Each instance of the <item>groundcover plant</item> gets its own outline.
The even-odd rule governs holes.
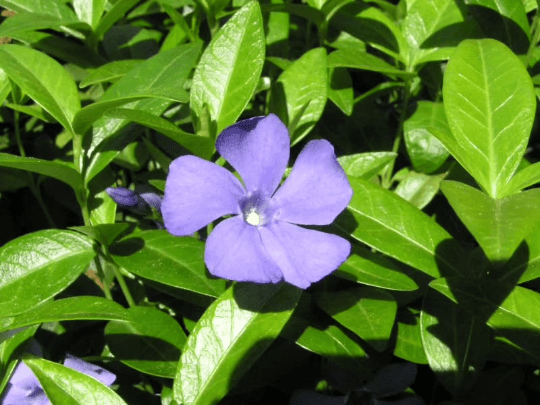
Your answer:
[[[0,404],[169,405],[289,404],[294,405],[520,405],[540,403],[540,159],[536,98],[540,96],[540,4],[532,0],[262,0],[0,0]]]

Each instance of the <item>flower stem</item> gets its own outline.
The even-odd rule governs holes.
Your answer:
[[[34,177],[30,171],[26,171],[28,178],[28,182],[30,190],[36,199],[42,210],[48,224],[52,228],[56,228],[56,225],[44,202],[39,188],[35,182]],[[20,116],[18,111],[14,110],[14,122],[15,136],[20,155],[22,157],[26,157],[26,155],[22,141],[20,127]]]

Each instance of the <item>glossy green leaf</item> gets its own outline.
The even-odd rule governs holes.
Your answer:
[[[392,78],[397,77],[405,79],[414,77],[416,74],[412,72],[408,72],[398,69],[384,61],[384,60],[366,52],[361,50],[351,49],[345,50],[338,50],[331,53],[328,57],[328,67],[344,67],[363,70],[374,71],[388,76]]]
[[[510,260],[505,265],[505,271],[500,278],[501,280],[508,279],[510,280],[517,279],[520,284],[540,277],[540,227],[536,227],[525,239],[523,244],[518,248]]]
[[[339,323],[355,333],[374,348],[379,351],[385,350],[388,344],[394,323],[397,309],[397,304],[392,295],[382,290],[369,287],[357,287],[351,289],[336,291],[338,292],[326,292],[317,297],[317,302],[321,308]]]
[[[74,119],[74,127],[81,135],[107,110],[144,98],[159,98],[179,102],[188,102],[187,92],[182,87],[195,63],[200,51],[200,44],[187,44],[158,54],[130,71],[106,91],[99,101],[81,109]]]
[[[69,18],[64,18],[64,19],[45,14],[24,13],[22,14],[18,14],[5,20],[0,26],[0,37],[9,36],[22,32],[29,31],[47,29],[58,29],[63,26],[71,27],[77,29],[90,28],[76,19],[75,15]]]
[[[72,123],[74,116],[80,108],[80,103],[77,88],[73,79],[69,74],[60,64],[50,57],[33,49],[18,45],[2,45],[0,49],[0,67],[19,87],[52,116],[66,129],[73,132]]]
[[[216,404],[235,384],[243,374],[247,372],[256,360],[276,338],[291,315],[301,294],[301,290],[288,284],[246,284],[234,284],[208,308],[198,322],[188,339],[183,351],[174,383],[174,395],[176,400],[186,405]]]
[[[386,289],[400,291],[415,291],[418,287],[415,281],[402,272],[400,268],[390,260],[382,255],[373,252],[360,246],[353,246],[351,254],[343,264],[332,274],[336,276],[363,284]]]
[[[296,342],[300,347],[324,357],[354,374],[361,375],[369,375],[368,360],[368,356],[364,350],[357,341],[352,333],[346,334],[340,327],[333,325],[320,329],[310,325],[307,325],[299,337]]]
[[[528,51],[530,39],[530,30],[528,18],[524,6],[523,2],[515,2],[511,0],[469,0],[467,3],[469,12],[488,37],[501,41],[511,48],[516,54],[524,54]]]
[[[406,312],[398,314],[397,323],[397,336],[393,354],[401,359],[418,364],[428,364],[428,361],[424,351],[421,335],[420,316],[419,311],[406,308]]]
[[[478,317],[483,321],[487,320],[487,324],[519,348],[538,361],[540,360],[540,314],[537,310],[540,304],[540,293],[518,286],[512,289],[512,285],[495,280],[485,280],[480,283],[473,281],[449,278],[436,280],[430,283],[431,287],[444,295],[471,313]]]
[[[211,156],[215,149],[213,140],[212,139],[188,133],[181,130],[175,125],[165,119],[144,111],[133,109],[127,109],[118,108],[107,111],[105,114],[106,117],[126,120],[131,121],[155,130],[169,138],[185,148],[192,153],[204,159],[210,159]]]
[[[452,135],[444,112],[444,108],[442,103],[438,103],[423,101],[418,102],[414,113],[405,121],[403,130],[404,134],[405,145],[412,164],[415,171],[423,173],[431,173],[439,169],[449,156],[449,153],[433,133],[436,131],[441,131],[445,133],[447,137]]]
[[[233,124],[238,118],[251,98],[256,87],[264,64],[265,42],[262,17],[259,2],[251,1],[237,11],[234,15],[218,32],[205,50],[195,71],[191,92],[191,99],[190,106],[197,120],[203,115],[203,109],[207,108],[215,127],[214,137],[225,128]],[[201,126],[200,121],[196,127],[198,133]]]
[[[129,10],[136,4],[137,4],[139,0],[117,0],[112,6],[103,17],[95,29],[94,33],[97,38],[101,38],[114,24],[115,22],[124,17]]]
[[[395,190],[395,193],[420,209],[423,209],[435,196],[438,193],[441,182],[446,175],[446,173],[435,175],[428,175],[423,173],[409,172],[399,183]]]
[[[79,87],[83,88],[93,84],[107,82],[113,82],[123,77],[130,71],[140,65],[144,61],[135,59],[129,59],[131,60],[113,61],[101,66],[93,71],[81,81]]]
[[[0,248],[0,313],[4,316],[12,316],[29,310],[67,288],[88,266],[95,254],[90,240],[82,235],[74,232],[50,229],[36,232],[25,235],[11,241]]]
[[[42,359],[35,358],[33,359],[25,359],[24,362],[32,371],[38,379],[51,403],[69,405],[127,405],[114,391],[94,378],[72,369],[65,366]]]
[[[391,152],[365,152],[367,153],[362,153],[338,157],[338,161],[347,175],[364,179],[369,180],[387,166],[392,161],[397,157],[397,153]]]
[[[41,323],[72,320],[109,320],[126,321],[130,319],[129,315],[125,309],[115,302],[104,298],[89,296],[78,296],[45,303],[29,311],[13,317],[0,318],[0,332],[37,324]]]
[[[96,28],[99,22],[107,4],[107,0],[73,0],[73,7],[77,15],[81,21],[85,22],[93,28]]]
[[[204,264],[204,243],[196,239],[188,237],[174,237],[164,230],[157,230],[144,232],[134,237],[128,237],[113,245],[110,249],[114,259],[120,266],[137,275],[170,286],[187,290],[212,297],[218,297],[225,289],[225,280],[210,278]]]
[[[532,126],[536,104],[534,90],[529,74],[519,59],[503,44],[491,39],[463,41],[456,50],[446,68],[443,87],[444,108],[453,135],[439,139],[459,162],[492,197],[497,198],[504,196],[504,188],[516,169],[525,151]]]
[[[359,179],[349,178],[354,193],[347,210],[338,217],[335,222],[336,226],[356,239],[384,253],[433,277],[438,278],[442,274],[459,274],[462,265],[460,261],[463,256],[462,248],[448,233],[427,215],[394,193],[370,182]]]
[[[329,77],[328,98],[349,117],[352,113],[354,105],[354,94],[351,77],[346,68],[335,68],[330,70]]]
[[[321,117],[327,98],[327,80],[326,52],[324,48],[315,48],[305,53],[282,73],[277,80],[272,102],[278,115],[287,124],[291,138],[291,145],[295,144],[308,134]]]
[[[89,157],[84,181],[87,184],[105,169],[106,169],[119,152],[128,144],[134,140],[141,131],[128,125],[129,120],[111,118],[103,116],[94,122],[92,132],[90,144],[86,151]],[[129,104],[131,108],[146,112],[158,116],[162,114],[171,103],[170,101],[156,98],[146,98]]]
[[[29,171],[52,177],[65,183],[72,187],[76,192],[82,188],[82,179],[80,175],[76,170],[65,164],[61,163],[26,157],[22,157],[5,153],[0,153],[0,166]]]
[[[456,46],[462,40],[467,39],[472,27],[466,21],[465,17],[467,12],[463,4],[454,0],[412,1],[406,1],[407,6],[407,10],[402,27],[403,34],[410,48],[409,63],[413,66],[427,61],[426,56],[435,53],[432,51],[442,50]],[[438,54],[444,57],[431,58],[431,60],[437,60],[446,59],[448,54]]]
[[[455,396],[469,389],[478,377],[484,366],[489,339],[489,331],[483,322],[478,320],[442,295],[429,289],[424,298],[423,307],[420,318],[422,342],[431,369],[436,375],[441,384]]]
[[[108,323],[105,329],[105,338],[109,348],[116,359],[138,371],[152,375],[169,378],[174,378],[181,350],[186,340],[185,334],[182,328],[172,317],[157,309],[146,307],[134,307],[127,310],[131,318],[128,322],[112,321]]]
[[[443,192],[456,213],[475,238],[488,258],[492,261],[504,261],[509,259],[522,241],[540,221],[540,211],[536,209],[540,196],[540,189],[529,190],[498,199],[494,199],[479,190],[464,184],[452,181],[444,181],[441,186]]]
[[[536,184],[540,182],[540,161],[530,165],[517,172],[512,178],[505,188],[505,194],[510,194],[518,192],[526,188]]]
[[[73,11],[67,6],[65,0],[0,0],[0,5],[8,9],[18,13],[26,13],[24,12],[32,13],[49,15],[61,18],[67,18],[74,17]]]
[[[70,227],[70,229],[80,232],[88,236],[97,241],[104,246],[107,247],[109,246],[118,239],[120,235],[128,229],[130,225],[127,223],[118,223],[112,224],[104,223],[94,226],[82,226]]]

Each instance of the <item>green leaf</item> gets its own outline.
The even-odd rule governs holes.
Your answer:
[[[185,405],[193,405],[214,404],[224,397],[240,378],[275,339],[291,315],[301,294],[300,290],[288,284],[247,284],[235,284],[219,297],[203,314],[188,339],[183,351],[174,383],[174,398]]]
[[[139,124],[152,129],[164,135],[185,148],[192,153],[204,159],[210,159],[215,149],[213,139],[191,134],[178,129],[178,127],[165,119],[144,111],[133,109],[127,109],[117,108],[107,111],[105,114],[106,117],[120,119],[124,119],[128,121],[135,122]]]
[[[333,274],[335,276],[357,282],[358,283],[386,289],[400,291],[413,291],[419,288],[415,281],[402,272],[400,268],[390,260],[382,255],[373,252],[360,246],[353,246],[351,254],[348,258]]]
[[[30,13],[43,14],[53,16],[60,18],[75,18],[73,12],[66,4],[65,0],[0,0],[0,5],[17,13]]]
[[[69,405],[127,405],[114,391],[94,378],[62,365],[42,359],[35,358],[33,359],[25,359],[24,362],[32,371],[38,379],[46,394],[51,403]]]
[[[145,98],[159,98],[179,102],[187,102],[189,97],[183,87],[184,83],[193,67],[200,52],[200,44],[186,44],[158,54],[130,71],[106,91],[99,101],[81,109],[75,117],[73,125],[77,132],[83,134],[107,110],[135,101]]]
[[[115,261],[121,266],[130,272],[142,277],[170,286],[187,290],[212,297],[218,297],[225,289],[225,280],[210,278],[207,274],[204,262],[204,243],[196,239],[188,237],[174,237],[164,230],[156,230],[154,231],[146,231],[134,237],[128,237],[111,246],[110,250]]]
[[[396,77],[404,79],[415,77],[416,73],[400,70],[389,64],[382,59],[359,49],[349,49],[345,50],[338,50],[331,53],[328,57],[328,67],[344,67],[363,70],[374,71],[388,76],[392,78]]]
[[[444,181],[441,186],[443,192],[453,209],[478,242],[489,260],[502,262],[509,259],[522,241],[540,221],[540,211],[536,208],[540,199],[540,189],[529,190],[498,199],[494,199],[479,190],[464,184],[452,181]]]
[[[12,316],[29,310],[57,294],[66,288],[85,270],[95,255],[92,245],[91,240],[78,233],[51,229],[36,232],[25,235],[11,241],[0,248],[0,313],[4,316]]]
[[[406,308],[404,313],[398,313],[397,336],[393,354],[401,359],[418,364],[428,364],[428,361],[424,351],[421,335],[420,326],[420,315],[418,311]]]
[[[432,290],[428,290],[424,298],[420,321],[423,346],[431,369],[445,388],[451,392],[454,396],[458,396],[469,389],[474,383],[480,374],[485,363],[489,339],[489,331],[483,322],[477,319],[451,301]]]
[[[42,323],[72,320],[109,320],[126,321],[130,319],[129,315],[125,309],[115,302],[104,298],[89,296],[78,296],[45,303],[29,311],[13,317],[0,318],[0,332]]]
[[[469,13],[484,31],[486,36],[495,39],[504,43],[508,46],[517,54],[526,54],[528,50],[530,41],[530,28],[527,15],[522,1],[516,2],[509,0],[471,0],[467,2],[467,8]]]
[[[308,134],[321,117],[327,98],[327,80],[326,52],[324,48],[315,48],[305,53],[282,73],[277,80],[273,97],[271,101],[278,116],[287,124],[291,138],[291,145],[295,144]]]
[[[354,94],[352,86],[352,79],[347,69],[343,68],[335,68],[330,70],[328,92],[328,98],[344,113],[349,116],[351,115],[354,107]]]
[[[540,161],[530,165],[517,172],[506,186],[504,194],[512,194],[520,191],[526,188],[536,184],[540,182]]]
[[[307,324],[296,342],[300,347],[324,357],[342,367],[355,375],[369,375],[370,371],[368,365],[368,356],[364,350],[354,338],[354,336],[351,332],[352,338],[339,327],[334,325],[330,325],[323,330]]]
[[[181,350],[186,340],[185,334],[182,328],[172,317],[157,309],[145,307],[134,307],[127,310],[131,318],[128,322],[114,321],[109,322],[105,329],[105,339],[109,348],[116,359],[136,370],[152,375],[169,378],[174,378]]]
[[[349,178],[354,193],[347,210],[336,219],[335,224],[338,228],[364,243],[435,278],[440,277],[440,273],[459,274],[462,266],[460,261],[463,256],[462,248],[448,233],[427,215],[394,193],[370,182],[359,179]]]
[[[124,17],[129,10],[139,2],[139,0],[117,0],[107,12],[104,17],[100,20],[97,26],[94,31],[94,35],[98,38],[100,38],[113,26],[115,22]]]
[[[211,119],[215,125],[214,137],[225,128],[233,124],[238,118],[251,98],[257,85],[264,64],[265,42],[262,17],[259,2],[251,1],[235,13],[233,17],[219,30],[205,50],[195,71],[191,92],[191,99],[190,106],[194,115],[197,133],[201,127],[200,118],[203,114],[203,109],[208,108]]]
[[[22,157],[5,153],[0,153],[0,166],[24,170],[52,177],[65,183],[72,187],[77,193],[82,187],[82,179],[79,173],[74,169],[65,164],[61,163],[26,157]]]
[[[4,20],[0,26],[0,37],[12,36],[13,35],[21,32],[46,29],[58,29],[63,26],[70,27],[76,29],[83,30],[90,27],[76,19],[74,15],[69,18],[62,19],[57,17],[45,14],[23,13],[24,14],[19,14]]]
[[[83,88],[93,84],[116,81],[141,64],[144,60],[130,59],[131,60],[113,61],[101,66],[93,71],[81,81],[79,87]]]
[[[74,116],[80,108],[80,103],[77,88],[73,79],[69,74],[60,64],[50,57],[33,49],[18,45],[2,45],[0,49],[0,67],[23,91],[52,116],[66,129],[73,132],[72,123]]]
[[[540,362],[540,313],[536,310],[540,304],[540,293],[519,286],[511,287],[513,285],[495,280],[484,280],[480,283],[476,281],[449,278],[432,281],[430,286],[482,320],[486,321],[489,326],[536,360]]]
[[[382,290],[370,287],[358,287],[341,291],[335,292],[326,292],[317,297],[317,302],[321,308],[339,323],[355,333],[378,351],[384,351],[388,344],[394,323],[397,309],[397,304],[392,295]]]
[[[73,7],[76,13],[80,20],[86,23],[93,28],[96,28],[99,22],[107,4],[107,0],[73,0]]]
[[[491,39],[463,41],[456,50],[447,66],[444,77],[443,92],[445,112],[453,135],[439,139],[459,162],[492,197],[499,198],[504,196],[504,188],[516,169],[525,151],[532,126],[536,104],[534,90],[529,74],[519,59],[503,44]]]
[[[368,152],[357,154],[342,156],[337,159],[347,175],[364,179],[369,180],[387,166],[392,161],[397,157],[397,153],[393,152]]]
[[[420,209],[423,209],[435,196],[438,193],[440,184],[443,179],[446,175],[446,172],[438,175],[429,175],[422,173],[410,172],[398,185],[394,191],[398,195]]]
[[[518,248],[510,260],[505,265],[505,273],[501,275],[500,280],[508,279],[510,280],[517,279],[520,284],[540,277],[540,227],[536,227],[525,239],[523,244]]]
[[[93,226],[80,226],[70,227],[70,229],[80,232],[88,236],[97,241],[104,246],[107,247],[109,246],[118,239],[120,235],[128,229],[130,225],[127,223],[116,223],[112,224],[104,223]]]
[[[431,173],[439,169],[449,156],[449,152],[444,147],[434,134],[434,132],[439,131],[445,133],[447,137],[452,135],[445,116],[443,104],[425,101],[421,101],[417,103],[416,111],[404,122],[404,137],[406,148],[412,164],[415,171],[423,173]]]

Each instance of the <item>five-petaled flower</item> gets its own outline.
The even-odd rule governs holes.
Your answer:
[[[219,223],[208,237],[205,250],[205,262],[210,274],[227,279],[259,283],[276,283],[282,280],[303,289],[326,276],[342,264],[350,254],[350,243],[339,236],[301,227],[296,225],[329,225],[348,204],[352,196],[352,190],[343,170],[336,159],[332,145],[326,140],[311,140],[301,152],[289,176],[278,189],[289,160],[290,144],[288,130],[276,115],[271,114],[266,117],[257,117],[241,121],[223,131],[217,139],[216,149],[242,177],[243,184],[231,173],[222,167],[194,156],[182,156],[172,162],[169,169],[162,208],[165,227],[172,234],[178,236],[190,235],[222,216],[233,215]]]

